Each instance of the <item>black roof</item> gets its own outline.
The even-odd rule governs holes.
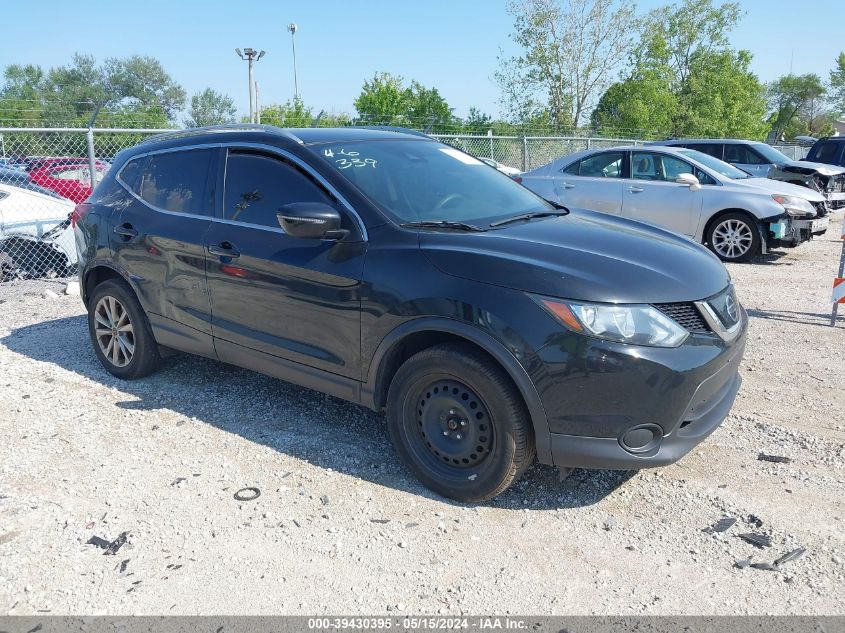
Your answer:
[[[404,128],[385,126],[358,126],[323,128],[281,128],[271,125],[249,124],[233,124],[227,125],[195,128],[164,133],[149,137],[140,143],[146,150],[151,145],[168,144],[166,145],[178,144],[178,140],[189,139],[194,142],[212,139],[219,140],[221,135],[242,139],[254,135],[270,135],[278,139],[305,145],[322,143],[404,138],[408,139],[431,138],[421,132]]]

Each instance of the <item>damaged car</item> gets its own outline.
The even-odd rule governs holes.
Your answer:
[[[733,139],[673,139],[652,143],[666,146],[683,147],[699,151],[724,161],[756,177],[772,179],[812,189],[822,194],[826,202],[825,206],[817,205],[816,210],[819,217],[824,217],[828,211],[845,207],[845,168],[814,161],[812,150],[806,159],[798,161],[791,159],[781,152],[766,143]]]
[[[522,184],[546,199],[570,207],[583,208],[657,225],[706,245],[724,262],[744,262],[777,246],[795,246],[827,230],[829,217],[819,217],[818,209],[826,209],[824,197],[820,193],[787,183],[752,177],[747,173],[709,155],[686,148],[651,146],[624,146],[605,149],[588,150],[563,157],[522,175]]]
[[[77,262],[77,253],[69,218],[74,207],[72,202],[32,189],[14,186],[0,181],[0,281],[18,278],[64,277],[74,270]]]

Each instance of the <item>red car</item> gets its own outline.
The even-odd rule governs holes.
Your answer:
[[[90,168],[86,160],[77,163],[61,164],[49,163],[45,166],[30,171],[29,176],[32,183],[47,188],[76,203],[83,202],[91,193],[92,189],[90,183]],[[96,181],[100,181],[107,170],[107,165],[98,161],[96,165],[97,172]]]

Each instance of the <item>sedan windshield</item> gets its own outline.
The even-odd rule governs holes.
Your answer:
[[[687,149],[682,149],[678,152],[692,159],[727,178],[737,180],[751,178],[749,174],[729,164],[709,155],[695,150]]]
[[[421,140],[380,140],[327,144],[313,147],[320,156],[396,222],[401,224],[424,222],[451,222],[487,226],[496,221],[519,214],[555,212],[555,207],[503,174],[464,152],[436,142]]]

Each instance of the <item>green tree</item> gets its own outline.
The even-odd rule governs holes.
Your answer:
[[[845,52],[841,52],[837,58],[835,66],[830,72],[829,81],[829,97],[835,113],[841,115],[845,115]]]
[[[196,127],[225,124],[235,122],[236,108],[231,97],[217,92],[210,88],[204,90],[192,96],[189,117],[185,122],[186,127]]]
[[[391,124],[407,116],[411,105],[409,101],[409,92],[404,86],[404,78],[382,72],[375,74],[373,78],[364,82],[361,92],[354,102],[355,108],[359,116],[375,124]]]
[[[33,65],[10,65],[4,69],[3,79],[4,83],[0,91],[0,125],[12,127],[36,127],[44,125],[44,105],[43,96],[45,85],[45,74],[39,66]]]
[[[673,124],[673,114],[677,109],[678,96],[673,93],[665,76],[653,70],[645,69],[623,81],[613,84],[602,96],[591,118],[592,126],[602,135],[625,137],[664,137],[672,134]]]
[[[428,88],[417,81],[412,81],[407,87],[402,77],[382,72],[375,74],[373,78],[364,82],[362,89],[354,104],[360,118],[369,123],[381,125],[412,125],[422,128],[432,125],[447,125],[453,121],[452,110],[436,88]]]
[[[427,88],[416,81],[412,81],[410,87],[406,92],[407,105],[406,115],[410,120],[420,126],[446,125],[453,121],[452,110],[436,88]]]
[[[816,129],[816,120],[822,112],[821,108],[826,93],[826,89],[820,77],[812,73],[801,75],[790,74],[783,76],[770,84],[768,90],[770,107],[773,112],[771,119],[772,128],[777,136],[783,135],[793,139],[794,135],[815,133]]]
[[[262,124],[274,125],[280,127],[310,127],[315,117],[312,108],[305,105],[303,101],[298,97],[281,104],[275,104],[262,107],[260,111],[260,120]]]
[[[512,120],[523,121],[538,117],[548,119],[555,128],[579,127],[584,116],[611,82],[633,47],[636,20],[633,5],[619,0],[511,0],[507,9],[514,19],[514,27],[511,38],[521,51],[516,57],[501,58],[496,78],[502,90],[502,104]]]
[[[4,83],[0,90],[0,97],[3,101],[0,111],[6,124],[11,124],[15,118],[23,125],[72,126],[87,125],[93,113],[101,108],[96,124],[101,125],[118,124],[129,127],[153,127],[172,123],[185,102],[185,91],[167,74],[158,60],[150,57],[135,56],[123,59],[111,58],[100,66],[92,56],[75,54],[68,65],[55,67],[46,72],[37,66],[8,66],[4,72]]]
[[[180,110],[184,108],[186,97],[185,90],[171,78],[157,58],[135,55],[127,58],[110,58],[106,60],[104,67],[107,89],[110,97],[119,103],[157,108],[161,109],[172,122]]]
[[[715,7],[710,0],[685,0],[680,4],[652,10],[642,22],[641,44],[631,57],[632,68],[628,75],[604,94],[592,118],[594,126],[610,129],[638,131],[656,136],[733,136],[763,138],[766,128],[763,118],[766,110],[765,88],[750,70],[751,53],[730,49],[727,36],[740,18],[739,5],[731,1]]]

